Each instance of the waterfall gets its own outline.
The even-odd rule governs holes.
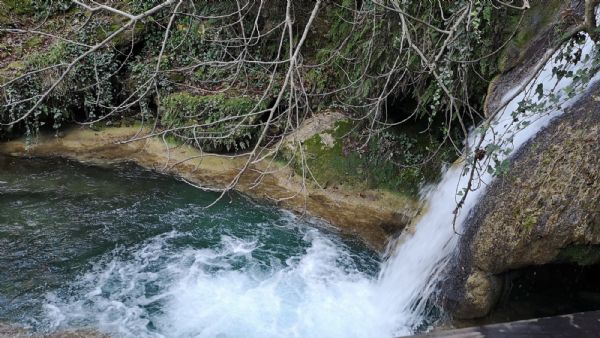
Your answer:
[[[457,248],[465,219],[485,192],[485,187],[494,179],[483,162],[481,175],[476,178],[480,188],[469,193],[452,226],[458,193],[468,185],[463,163],[457,162],[446,170],[438,185],[424,189],[425,211],[413,224],[414,234],[407,231],[398,239],[379,269],[375,258],[372,271],[367,272],[355,261],[356,255],[337,238],[318,228],[304,225],[292,214],[284,214],[278,220],[262,221],[258,224],[229,220],[224,216],[234,212],[235,208],[211,217],[211,228],[197,228],[192,216],[201,218],[206,211],[187,204],[165,215],[157,215],[154,226],[172,225],[172,231],[151,237],[132,246],[120,247],[90,262],[93,267],[63,289],[49,292],[43,298],[43,318],[30,321],[48,331],[87,326],[122,337],[384,337],[412,334],[431,320],[431,302]],[[581,50],[581,58],[575,63],[562,61],[569,44],[554,54],[530,83],[519,84],[513,88],[527,88],[521,93],[514,89],[504,95],[505,107],[494,118],[480,148],[493,145],[516,151],[583,94],[587,86],[598,80],[598,75],[580,83],[574,77],[585,78],[586,70],[594,65],[594,43],[587,38],[571,47]],[[136,225],[139,205],[119,208],[119,219],[127,219],[125,230]],[[468,149],[474,149],[481,138],[480,128],[475,128],[465,142]],[[277,232],[288,241],[282,244],[270,238]],[[496,160],[501,161],[511,155],[503,151]],[[203,243],[208,235],[214,237],[210,245]],[[193,240],[201,241],[199,245],[183,244]],[[191,230],[180,227],[182,223],[189,223]],[[172,198],[160,198],[157,203],[164,203]],[[526,110],[522,102],[528,102],[528,107],[538,108]],[[255,212],[254,207],[245,207],[246,212]],[[146,223],[138,229],[152,228]],[[296,242],[297,250],[288,250]]]
[[[481,176],[476,179],[482,182],[478,189],[469,193],[456,219],[456,233],[452,224],[457,200],[457,193],[466,188],[468,176],[464,176],[463,163],[456,163],[445,172],[440,183],[425,194],[427,206],[425,214],[417,220],[415,233],[396,247],[388,260],[383,264],[377,284],[380,305],[396,320],[392,327],[400,328],[397,334],[406,334],[423,322],[428,302],[434,294],[438,282],[443,278],[442,273],[457,247],[464,220],[485,192],[486,185],[493,181],[493,176],[483,168]],[[492,130],[486,134],[481,149],[491,144],[500,144],[515,151],[534,136],[580,97],[591,84],[599,79],[595,75],[589,83],[575,83],[572,77],[556,77],[555,70],[560,69],[580,74],[593,64],[594,42],[586,35],[585,42],[575,45],[575,49],[581,48],[582,60],[568,66],[559,55],[568,51],[567,45],[558,50],[543,67],[538,75],[526,85],[526,89],[517,96],[514,89],[504,95],[505,108],[494,117]],[[513,115],[527,98],[531,104],[538,103],[545,107],[543,113],[521,112],[517,122]],[[475,128],[467,140],[472,150],[481,136]],[[562,109],[558,109],[553,105],[544,103],[544,99],[554,95],[562,104]],[[499,157],[500,161],[506,158],[508,153]],[[521,83],[514,88],[523,87]],[[524,119],[529,123],[522,123]]]

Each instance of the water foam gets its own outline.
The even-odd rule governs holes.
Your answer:
[[[358,271],[354,265],[348,250],[316,229],[306,231],[304,240],[311,243],[305,254],[289,258],[285,261],[267,266],[252,256],[258,242],[239,239],[224,235],[218,248],[176,250],[169,244],[173,239],[185,235],[176,232],[159,236],[135,248],[132,253],[124,255],[119,248],[110,259],[96,263],[95,269],[85,275],[67,293],[50,295],[46,308],[50,327],[54,329],[71,326],[92,326],[119,336],[134,337],[144,336],[151,337],[242,337],[318,336],[323,337],[387,335],[382,320],[387,317],[373,303],[373,278]],[[149,287],[157,290],[155,295],[147,297]]]

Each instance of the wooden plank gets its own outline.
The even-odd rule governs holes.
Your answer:
[[[592,311],[567,315],[527,320],[469,328],[436,332],[411,337],[421,337],[438,338],[442,337],[449,338],[505,338],[509,337],[514,338],[538,337],[551,338],[600,338],[600,311]]]

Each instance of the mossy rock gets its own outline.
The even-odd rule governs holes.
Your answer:
[[[24,63],[30,68],[35,69],[39,69],[53,65],[59,64],[64,62],[68,59],[69,53],[66,43],[62,42],[59,42],[52,45],[48,50],[44,51],[35,52],[29,55],[24,58]]]
[[[557,259],[558,262],[573,263],[582,266],[594,265],[600,263],[600,245],[572,245],[561,249]]]
[[[10,63],[4,68],[0,70],[0,84],[22,74],[27,67],[25,63],[21,61],[14,61]]]
[[[43,44],[44,40],[41,36],[34,36],[26,41],[23,46],[27,49],[33,49]]]
[[[332,187],[340,185],[348,185],[356,188],[373,189],[380,189],[411,197],[416,197],[424,184],[435,182],[439,177],[441,166],[444,156],[439,156],[440,161],[426,166],[417,165],[434,146],[427,140],[418,138],[407,130],[401,130],[394,133],[389,132],[373,135],[369,141],[358,132],[361,128],[360,124],[349,119],[344,119],[336,122],[332,128],[321,131],[306,139],[302,144],[303,150],[301,154],[297,149],[293,154],[284,155],[288,160],[292,157],[297,174],[302,174],[302,163],[305,163],[310,171],[303,173],[308,177],[313,177],[322,187]],[[413,166],[401,166],[397,164],[416,164]],[[303,152],[305,158],[303,162],[301,158]]]
[[[355,154],[348,156],[344,155],[343,142],[343,137],[347,134],[351,132],[354,126],[351,120],[343,120],[335,123],[335,126],[331,129],[308,138],[303,144],[304,152],[306,155],[306,162],[309,168],[319,183],[325,186],[348,183],[355,183],[357,174],[362,171],[362,167],[360,157]],[[297,171],[301,171],[301,162],[297,158],[296,163]]]
[[[516,29],[516,34],[503,51],[498,61],[498,67],[501,72],[506,71],[512,68],[521,61],[527,50],[536,39],[540,37],[540,34],[549,29],[557,23],[561,6],[565,3],[561,0],[535,0],[531,2],[531,8],[524,12],[522,21],[520,26],[518,26],[521,15],[517,12],[507,18],[506,22],[505,33],[508,38]]]
[[[9,18],[10,17],[9,13],[13,13],[18,15],[33,14],[34,10],[33,4],[31,0],[3,0],[2,3],[6,8],[7,11],[6,14]],[[4,13],[0,12],[0,16],[3,16]],[[0,11],[5,9],[0,7]]]
[[[140,22],[137,23],[115,36],[109,43],[110,46],[125,53],[129,53],[132,45],[140,42],[144,38],[144,34],[147,26]],[[95,31],[94,37],[98,42],[105,39],[116,31],[120,29],[127,23],[127,19],[121,16],[113,15],[106,18],[105,17],[106,23],[97,27]]]
[[[161,122],[164,127],[169,129],[178,128],[173,134],[182,141],[196,145],[200,145],[204,151],[226,152],[244,150],[250,147],[261,129],[260,124],[261,113],[266,107],[266,102],[249,97],[227,97],[223,94],[218,94],[202,96],[184,92],[180,92],[169,95],[162,100],[160,106]]]
[[[0,5],[0,26],[8,26],[11,22],[10,16],[9,16],[7,11],[3,9],[1,2]]]
[[[26,63],[22,61],[12,61],[6,68],[6,70],[13,71],[22,71],[26,69]]]

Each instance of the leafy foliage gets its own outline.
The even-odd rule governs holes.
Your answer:
[[[178,128],[179,130],[173,132],[177,138],[187,143],[193,144],[206,151],[233,151],[248,149],[256,138],[261,116],[260,112],[267,107],[248,97],[240,97],[228,98],[221,94],[202,96],[198,96],[183,92],[172,94],[164,98],[161,104],[162,115],[161,122],[168,129]]]
[[[80,52],[80,47],[61,42],[50,47],[48,51],[33,54],[26,58],[17,74],[26,74],[30,71],[41,70],[22,77],[0,90],[6,100],[6,105],[0,106],[0,121],[7,122],[27,114],[33,108],[33,113],[20,124],[13,127],[25,129],[27,135],[34,136],[42,126],[49,124],[57,131],[65,121],[74,119],[76,114],[83,114],[86,119],[93,119],[103,115],[108,107],[113,103],[116,88],[112,78],[117,69],[117,65],[114,54],[107,52],[93,54],[74,66],[73,70],[65,75],[65,79],[35,108],[37,101],[51,83],[60,77],[64,71],[67,63]]]

